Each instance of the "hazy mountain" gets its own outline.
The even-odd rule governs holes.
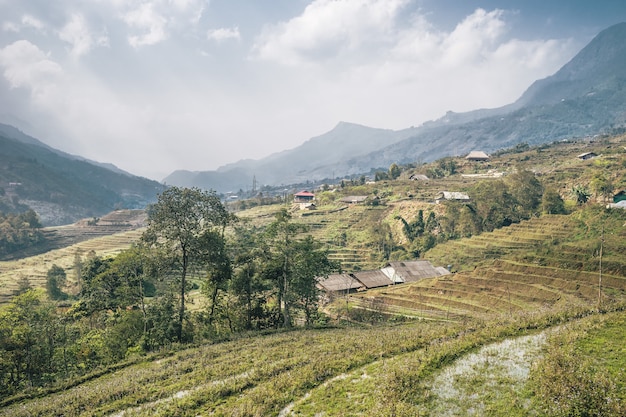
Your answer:
[[[134,176],[116,168],[110,164],[99,164],[56,150],[8,125],[0,125],[0,212],[22,211],[31,208],[38,213],[43,224],[52,225],[71,223],[81,218],[99,216],[118,208],[142,208],[147,204],[156,200],[157,194],[165,188],[158,182]]]
[[[341,168],[342,161],[363,156],[413,135],[416,129],[412,128],[399,131],[372,128],[350,123],[340,122],[334,129],[322,135],[310,139],[297,148],[273,154],[260,160],[244,160],[221,167],[216,171],[205,171],[195,172],[180,170],[173,173],[164,179],[166,184],[184,186],[195,186],[203,188],[211,188],[222,192],[251,189],[254,176],[260,184],[270,184],[274,185],[298,183],[313,179],[330,178],[336,175],[345,175],[345,170]]]
[[[600,33],[568,63],[553,75],[533,83],[518,101],[497,109],[483,109],[465,113],[449,112],[439,120],[426,123],[420,127],[397,131],[384,130],[343,123],[328,133],[311,139],[299,147],[256,161],[248,160],[225,166],[216,171],[194,172],[178,171],[165,178],[166,183],[177,185],[191,185],[223,191],[250,188],[254,175],[260,183],[279,185],[369,172],[372,168],[388,167],[393,162],[403,163],[421,161],[427,162],[447,155],[463,155],[474,149],[490,152],[524,142],[534,144],[598,134],[623,127],[626,119],[626,22],[611,27]]]

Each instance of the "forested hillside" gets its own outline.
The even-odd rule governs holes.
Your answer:
[[[119,208],[141,208],[156,200],[156,195],[165,188],[157,182],[133,176],[119,170],[115,171],[50,149],[34,139],[27,143],[0,132],[0,211],[6,213],[19,213],[29,209],[35,211],[43,225],[69,224],[83,218],[100,216]]]

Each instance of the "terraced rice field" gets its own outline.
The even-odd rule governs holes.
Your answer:
[[[55,264],[63,268],[66,272],[69,281],[74,278],[74,263],[77,255],[83,257],[90,253],[94,253],[99,256],[114,255],[129,247],[140,238],[144,229],[135,229],[109,235],[93,237],[65,247],[34,256],[17,260],[0,262],[0,304],[8,301],[18,286],[19,279],[25,276],[33,287],[45,287],[47,271]]]
[[[585,239],[579,245],[574,238],[579,230],[574,221],[564,216],[545,216],[470,238],[447,242],[438,246],[426,254],[426,258],[435,264],[461,266],[460,271],[449,276],[423,280],[413,283],[369,291],[365,294],[351,296],[354,306],[362,306],[374,299],[391,313],[401,308],[407,315],[428,318],[486,317],[495,314],[511,314],[518,311],[546,310],[558,305],[596,305],[611,300],[616,301],[626,299],[626,276],[621,272],[626,270],[626,243],[621,235],[614,236],[606,246],[603,262],[604,270],[600,277],[599,259],[594,258],[591,252],[599,250]]]

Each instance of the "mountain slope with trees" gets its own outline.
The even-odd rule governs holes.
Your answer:
[[[521,143],[534,144],[549,143],[556,140],[579,138],[608,133],[620,133],[626,126],[626,77],[623,70],[626,60],[626,49],[623,40],[626,35],[626,22],[608,28],[600,33],[568,63],[552,76],[535,82],[516,102],[496,109],[484,109],[463,113],[449,112],[441,118],[418,127],[401,130],[396,132],[342,124],[327,134],[314,138],[297,148],[256,161],[243,161],[225,166],[217,170],[192,173],[175,172],[166,178],[166,182],[181,186],[194,186],[221,191],[245,190],[251,187],[254,176],[261,184],[278,185],[362,175],[394,163],[402,164],[433,161],[446,156],[461,156],[478,149],[491,153]],[[351,143],[350,148],[344,148],[344,143]]]
[[[118,208],[143,208],[149,203],[155,201],[157,194],[163,190],[164,186],[154,181],[134,176],[117,169],[113,170],[55,150],[16,130],[5,126],[0,131],[0,212],[22,212],[31,208],[38,214],[43,225],[67,224],[83,218],[100,216]]]

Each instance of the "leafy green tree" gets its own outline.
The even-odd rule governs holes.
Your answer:
[[[552,188],[547,188],[544,193],[542,197],[542,211],[547,214],[566,214],[566,211],[564,202],[558,191]]]
[[[401,169],[396,163],[392,163],[389,168],[388,174],[390,179],[397,179],[401,174]]]
[[[206,267],[207,263],[206,255],[212,251],[202,245],[207,243],[209,234],[220,232],[222,236],[227,225],[233,221],[233,216],[228,213],[215,192],[208,192],[195,188],[186,188],[172,187],[160,194],[157,202],[148,209],[148,226],[141,239],[149,246],[166,248],[171,255],[177,274],[179,293],[178,326],[177,333],[179,341],[182,341],[185,312],[185,298],[188,286],[188,275],[192,266]]]
[[[264,266],[264,275],[268,278],[275,282],[277,289],[277,307],[282,320],[282,327],[289,327],[292,325],[291,310],[293,302],[292,295],[291,286],[293,279],[293,263],[295,252],[294,242],[298,233],[306,230],[306,225],[291,223],[291,215],[284,208],[277,213],[274,221],[268,227],[266,231],[266,243],[269,247],[267,253],[267,260]]]
[[[539,209],[542,201],[543,189],[542,185],[533,172],[525,170],[518,170],[506,178],[506,183],[510,194],[517,204],[516,207],[519,214],[522,218],[528,218]]]
[[[517,209],[517,201],[511,193],[506,183],[500,180],[492,180],[479,182],[471,191],[471,195],[475,209],[475,213],[480,220],[481,224],[478,232],[487,231],[491,231],[497,228],[510,225],[511,223],[519,221],[521,216]]]
[[[612,182],[603,171],[597,171],[594,175],[591,181],[591,186],[595,193],[597,197],[602,197],[602,199],[605,203],[613,195],[615,188]]]
[[[292,264],[293,266],[293,275],[290,289],[293,294],[289,297],[294,300],[294,304],[304,311],[306,324],[307,326],[311,325],[318,310],[319,292],[316,278],[325,276],[340,269],[340,265],[328,259],[328,250],[323,249],[321,243],[314,240],[311,236],[307,236],[304,240],[300,241],[295,244]]]
[[[229,287],[230,292],[235,300],[234,317],[231,318],[232,325],[245,330],[260,329],[270,326],[271,315],[266,308],[267,304],[266,294],[272,287],[271,282],[263,278],[262,269],[262,264],[264,256],[263,245],[260,241],[261,235],[256,229],[246,226],[234,227],[234,240],[233,244],[234,272]]]
[[[65,285],[66,279],[66,274],[64,269],[55,264],[47,271],[46,288],[49,297],[53,300],[59,300],[66,299],[67,295],[62,291],[62,287]]]
[[[41,293],[34,290],[30,290],[13,298],[10,303],[0,309],[0,394],[11,394],[24,387],[38,386],[45,382],[55,372],[54,357],[55,350],[58,345],[58,321],[54,306],[42,300]]]

